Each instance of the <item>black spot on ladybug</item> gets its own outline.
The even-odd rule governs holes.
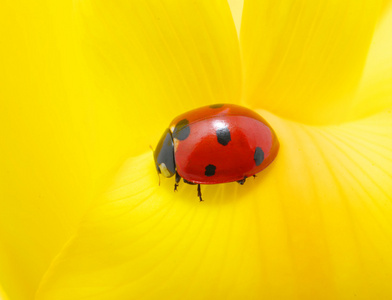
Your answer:
[[[206,166],[205,171],[205,175],[207,176],[211,176],[215,175],[216,166],[209,164],[210,165]]]
[[[217,130],[216,131],[217,138],[219,143],[225,146],[231,141],[231,137],[230,132],[228,127],[222,127],[224,128],[220,128]]]
[[[208,106],[213,109],[220,108],[224,106],[226,104],[216,104]]]
[[[189,136],[190,132],[190,127],[188,126],[189,122],[187,119],[182,119],[184,120],[179,121],[175,127],[172,136],[173,134],[173,138],[175,138],[179,140],[184,140]]]
[[[263,162],[264,158],[264,154],[263,150],[259,147],[256,147],[254,155],[254,159],[256,164],[256,166],[258,166]]]

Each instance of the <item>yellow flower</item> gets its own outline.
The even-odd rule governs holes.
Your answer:
[[[40,300],[87,299],[392,299],[392,183],[392,12],[389,1],[375,0],[347,1],[245,1],[239,42],[228,4],[224,0],[170,1],[102,0],[64,1],[44,1],[2,2],[0,11],[1,61],[1,202],[0,292],[14,300],[36,299]],[[281,146],[277,160],[256,178],[241,186],[236,183],[202,187],[204,202],[200,203],[194,186],[180,184],[178,193],[173,193],[173,180],[162,179],[160,187],[149,145],[154,145],[172,118],[188,109],[217,102],[240,103],[256,110],[267,119],[277,133]]]

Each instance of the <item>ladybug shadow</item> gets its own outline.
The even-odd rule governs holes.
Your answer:
[[[246,200],[250,194],[254,193],[256,190],[261,188],[263,180],[270,173],[270,168],[269,168],[259,173],[254,177],[247,178],[243,184],[236,182],[217,184],[206,185],[201,183],[200,188],[202,202],[200,201],[199,196],[198,184],[189,184],[182,180],[180,181],[175,191],[174,183],[175,185],[175,180],[171,178],[169,179],[164,178],[161,182],[161,188],[171,189],[174,194],[172,199],[174,200],[183,201],[192,205],[205,205],[210,206],[223,205],[227,205],[231,203]]]

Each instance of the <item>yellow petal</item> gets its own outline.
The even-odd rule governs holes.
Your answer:
[[[292,0],[282,1],[262,1],[250,0],[245,2],[241,32],[241,43],[244,61],[244,88],[245,102],[252,106],[269,110],[283,117],[304,122],[320,124],[331,124],[344,120],[350,105],[356,88],[361,76],[375,27],[383,11],[384,0],[345,1],[325,0],[300,2]]]
[[[244,1],[242,0],[228,0],[228,1],[233,18],[236,28],[238,35],[240,32],[242,18],[242,14]]]
[[[130,1],[126,0],[108,1],[87,0],[78,2],[77,7],[81,41],[86,47],[86,56],[94,69],[93,79],[102,87],[102,93],[115,98],[120,103],[124,118],[128,120],[131,131],[135,131],[143,142],[157,124],[164,124],[183,111],[209,103],[236,102],[240,101],[241,76],[238,38],[228,4],[225,0],[211,1],[207,0],[193,1],[172,0],[168,1]]]
[[[119,113],[119,107],[103,96],[92,81],[83,61],[82,53],[75,43],[72,30],[72,3],[68,1],[22,1],[16,2],[2,1],[0,12],[0,33],[2,44],[0,48],[0,100],[0,209],[1,213],[0,224],[1,245],[0,250],[0,282],[9,297],[16,300],[31,300],[43,275],[51,262],[77,227],[84,212],[104,187],[107,178],[130,153],[148,149],[148,145],[141,145],[137,150],[133,140],[129,139],[129,129]]]
[[[348,115],[347,119],[353,119],[371,115],[392,106],[392,33],[392,5],[389,5],[389,9],[387,9],[384,17],[378,26],[374,36],[366,63],[362,79],[359,86],[358,91]]]
[[[280,137],[281,149],[276,161],[254,179],[249,179],[243,187],[235,183],[202,187],[204,202],[199,202],[195,186],[181,184],[177,193],[173,192],[174,180],[163,179],[159,187],[151,153],[132,158],[127,161],[101,203],[89,212],[79,231],[51,267],[38,293],[37,300],[89,299],[320,299],[389,299],[392,295],[390,276],[392,269],[392,173],[392,121],[390,110],[368,119],[339,126],[315,127],[303,125],[263,113]]]
[[[0,285],[0,300],[9,300],[9,299],[6,295],[4,291]]]

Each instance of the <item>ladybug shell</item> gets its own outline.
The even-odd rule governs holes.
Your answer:
[[[172,134],[174,147],[174,156],[177,173],[188,182],[202,184],[213,184],[239,181],[256,174],[268,166],[276,157],[279,147],[279,143],[274,132],[268,123],[259,115],[251,110],[240,106],[229,104],[217,104],[210,106],[202,107],[188,112],[179,116],[173,120],[169,127]]]

